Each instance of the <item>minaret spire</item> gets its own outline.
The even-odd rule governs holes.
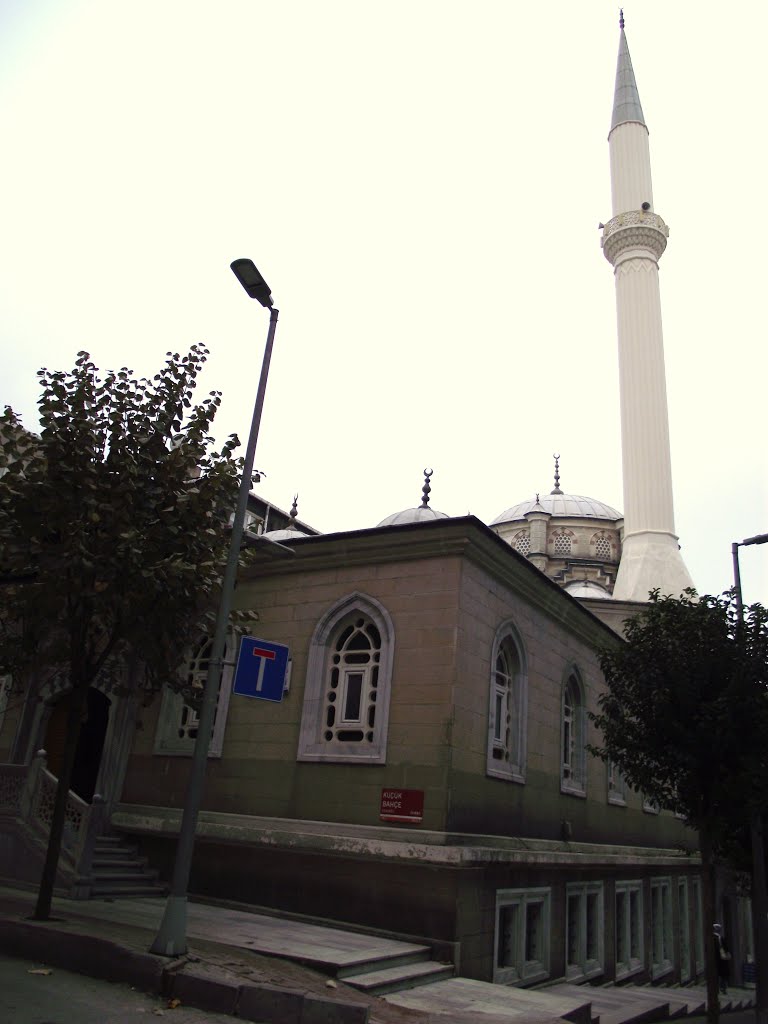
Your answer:
[[[622,456],[625,522],[622,555],[613,595],[618,600],[647,601],[651,589],[676,596],[693,583],[680,555],[674,528],[671,467],[658,268],[658,262],[667,245],[668,227],[653,210],[650,156],[647,133],[621,15],[620,38],[612,122],[609,134],[613,217],[604,227],[601,243],[605,255],[614,268],[617,309],[622,435]]]
[[[614,95],[614,103],[611,124],[611,130],[620,124],[629,121],[635,121],[641,124],[645,124],[643,113],[624,29],[623,9],[620,13],[620,41]]]

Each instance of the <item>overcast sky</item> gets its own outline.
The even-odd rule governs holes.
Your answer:
[[[553,453],[560,452],[562,489],[623,508],[613,273],[599,246],[598,223],[611,217],[608,139],[619,32],[617,5],[608,1],[535,3],[518,0],[282,0],[0,0],[0,187],[0,335],[3,345],[2,400],[36,425],[37,368],[69,369],[82,348],[104,369],[127,365],[145,375],[161,367],[165,353],[205,341],[212,353],[202,384],[224,393],[217,433],[247,435],[268,322],[266,311],[246,297],[228,267],[233,258],[252,257],[268,281],[281,311],[256,463],[267,474],[259,493],[286,510],[298,490],[300,517],[324,532],[365,527],[420,501],[423,467],[433,467],[432,507],[489,521],[509,506],[552,488]],[[764,40],[768,34],[768,4],[638,0],[625,6],[627,35],[651,142],[655,209],[670,226],[669,245],[660,265],[677,529],[686,563],[700,591],[718,593],[732,584],[731,541],[768,531],[766,484],[766,173]],[[768,602],[767,544],[741,551],[745,600]]]

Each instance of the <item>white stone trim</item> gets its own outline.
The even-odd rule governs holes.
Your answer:
[[[564,674],[561,691],[560,769],[561,792],[571,795],[582,797],[586,797],[586,732],[587,726],[586,703],[586,692],[581,672],[576,665],[570,664]],[[572,715],[567,715],[568,707],[566,700],[571,683],[577,696]]]
[[[565,954],[566,975],[567,981],[585,980],[602,974],[604,970],[604,934],[605,930],[604,909],[604,885],[602,881],[568,883],[566,887],[566,909]],[[576,949],[574,961],[569,958],[571,899],[578,900],[577,914],[579,919],[575,922]],[[589,949],[589,922],[590,900],[594,901],[592,905],[597,920],[593,923],[594,933],[594,946]]]
[[[640,879],[616,882],[614,907],[615,921],[615,938],[616,980],[623,979],[644,969],[645,963],[643,908],[643,885]],[[620,922],[618,909],[620,900],[625,904],[624,922]],[[620,950],[625,954],[623,958],[619,957]]]
[[[520,635],[512,620],[506,620],[497,631],[491,651],[489,687],[487,752],[487,775],[524,784],[526,778],[527,744],[528,679],[526,654]],[[496,663],[502,648],[506,644],[513,646],[516,655],[517,667],[513,683],[516,708],[516,720],[511,723],[511,729],[515,732],[509,744],[516,753],[517,757],[510,759],[499,759],[493,755],[500,746],[496,726],[497,689],[496,676]]]
[[[353,592],[334,604],[318,622],[310,643],[297,760],[312,762],[386,763],[389,711],[394,653],[394,627],[387,609],[374,598],[359,592]],[[330,669],[330,643],[345,620],[357,614],[371,619],[380,634],[381,640],[373,741],[363,744],[337,741],[329,742],[324,739],[324,728],[326,680]]]
[[[672,882],[670,877],[651,878],[650,887],[650,904],[651,976],[655,980],[672,971],[675,959],[673,947],[672,913]]]
[[[550,972],[551,888],[534,888],[530,889],[503,889],[496,892],[494,940],[493,983],[498,984],[532,984],[548,979]],[[531,935],[531,910],[538,917],[535,923],[536,935]]]

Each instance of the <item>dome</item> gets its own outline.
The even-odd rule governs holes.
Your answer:
[[[289,512],[290,521],[287,527],[266,531],[262,536],[271,541],[281,543],[289,542],[309,536],[298,529],[295,524],[298,513],[297,509],[298,493],[294,497],[290,513]]]
[[[528,501],[519,503],[507,509],[492,521],[491,526],[524,519],[527,513],[534,511],[549,513],[550,515],[562,518],[589,518],[618,521],[622,518],[622,514],[611,506],[591,497],[554,492],[542,497],[538,496]]]
[[[287,528],[265,532],[262,536],[271,541],[278,542],[289,542],[309,536],[292,527]]]
[[[611,593],[604,587],[595,581],[587,579],[575,580],[565,585],[564,589],[573,597],[578,598],[589,598],[605,600],[611,600]]]
[[[376,527],[411,524],[449,518],[448,514],[431,509],[428,504],[431,487],[429,481],[433,473],[432,469],[424,469],[424,484],[422,490],[422,501],[420,506],[406,509],[392,514],[378,523]]]
[[[420,506],[401,511],[393,514],[387,517],[376,525],[379,527],[424,522],[439,519],[449,518],[448,514],[434,510],[427,506]]]

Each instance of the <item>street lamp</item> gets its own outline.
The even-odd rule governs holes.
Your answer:
[[[738,551],[739,547],[745,546],[758,545],[768,543],[768,534],[760,534],[738,542],[732,542],[732,551],[734,578],[734,585],[736,596],[738,623],[739,630],[741,628],[743,616],[743,605],[739,562]]]
[[[765,857],[762,814],[758,811],[753,813],[750,824],[750,831],[752,854],[752,877],[753,941],[756,966],[756,1021],[760,1024],[767,1024],[768,1020],[768,884],[766,880]],[[736,632],[737,642],[741,643],[743,628],[743,602],[738,551],[742,547],[768,543],[768,534],[760,534],[732,544],[733,570],[737,612]]]
[[[222,669],[226,638],[244,528],[246,509],[252,481],[254,460],[272,350],[279,311],[273,305],[269,287],[251,260],[239,259],[231,263],[231,268],[250,297],[255,298],[270,311],[269,327],[236,507],[231,529],[229,551],[220,593],[213,643],[199,717],[199,723],[183,812],[170,891],[159,930],[150,951],[167,957],[186,954],[187,893],[195,835],[206,772],[208,754]]]

